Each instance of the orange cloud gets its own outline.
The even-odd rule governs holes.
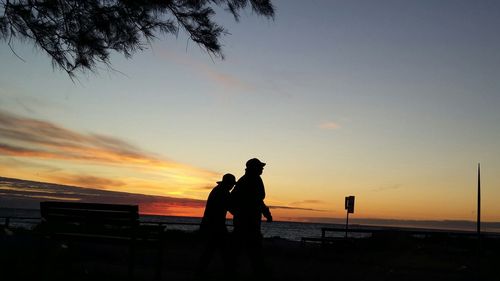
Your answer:
[[[66,184],[89,187],[101,188],[106,189],[112,187],[119,187],[127,185],[125,182],[118,180],[114,180],[106,178],[93,176],[83,175],[74,175],[66,176],[62,175],[60,176],[52,176],[57,181]]]
[[[150,195],[115,191],[66,185],[48,183],[0,177],[0,206],[17,208],[21,207],[28,208],[38,208],[40,201],[48,200],[67,201],[75,201],[99,203],[122,204],[128,204],[139,205],[141,214],[151,214],[177,216],[186,216],[201,217],[203,213],[206,201],[182,197],[177,197]],[[278,220],[287,219],[287,215],[292,220],[296,220],[300,218],[300,214],[314,212],[324,214],[325,210],[321,210],[309,208],[303,208],[283,206],[270,206],[273,211],[274,217]]]
[[[189,185],[205,186],[209,183],[214,182],[219,177],[217,173],[158,157],[122,140],[113,137],[94,134],[84,134],[64,128],[50,122],[22,117],[0,110],[0,156],[8,156],[12,159],[20,158],[33,160],[38,159],[50,161],[59,161],[58,168],[65,168],[60,165],[61,161],[73,164],[86,164],[92,166],[107,166],[113,168],[130,168],[137,174],[150,174],[164,182]],[[68,184],[73,184],[96,187],[119,187],[124,185],[122,181],[106,179],[101,177],[81,175],[81,170],[76,173],[70,171],[70,174],[79,174],[80,176],[58,174],[50,177],[56,181]]]
[[[77,201],[98,203],[127,204],[139,205],[141,214],[175,215],[192,216],[201,216],[205,205],[205,201],[187,198],[176,198],[164,196],[158,196],[103,190],[73,186],[31,181],[0,177],[0,205],[8,207],[23,207],[38,208],[40,201],[50,200],[63,201]]]
[[[318,126],[320,129],[329,130],[333,130],[341,128],[341,127],[338,123],[330,121],[322,123]]]

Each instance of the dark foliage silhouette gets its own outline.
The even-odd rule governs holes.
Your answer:
[[[177,35],[180,30],[184,30],[192,41],[198,44],[210,54],[223,59],[223,54],[221,48],[220,37],[228,32],[214,21],[215,8],[222,7],[238,20],[240,11],[250,6],[255,14],[270,18],[274,18],[274,8],[270,0],[0,0],[0,36],[10,47],[13,38],[30,41],[51,57],[53,65],[66,71],[70,77],[74,77],[76,71],[95,71],[97,64],[102,63],[110,67],[110,51],[121,53],[128,58],[135,52],[144,49],[149,42],[159,34],[168,35]]]

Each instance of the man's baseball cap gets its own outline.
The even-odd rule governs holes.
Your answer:
[[[256,158],[253,158],[249,160],[246,163],[246,167],[249,168],[254,167],[258,167],[260,168],[265,166],[267,164],[260,161],[260,160]]]
[[[218,184],[225,183],[233,185],[236,183],[236,179],[235,176],[229,173],[223,176],[222,181],[219,181],[217,182]]]

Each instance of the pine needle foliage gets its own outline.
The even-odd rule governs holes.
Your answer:
[[[270,0],[0,0],[0,38],[5,40],[14,53],[11,42],[15,39],[32,42],[52,59],[52,65],[66,71],[72,79],[76,72],[95,71],[100,62],[110,67],[110,55],[113,50],[129,58],[136,52],[145,49],[149,43],[160,35],[172,35],[177,36],[180,31],[185,31],[190,39],[201,46],[211,55],[223,58],[220,38],[228,32],[214,20],[215,10],[222,7],[238,21],[241,10],[250,7],[255,14],[269,18],[274,18],[274,8]]]

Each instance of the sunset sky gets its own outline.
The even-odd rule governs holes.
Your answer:
[[[319,1],[275,0],[276,16],[273,21],[245,12],[237,24],[229,13],[219,12],[216,19],[232,33],[223,38],[225,60],[213,58],[182,34],[177,37],[159,38],[147,49],[128,60],[115,54],[111,61],[115,71],[102,68],[97,74],[82,74],[73,82],[65,73],[51,67],[50,58],[29,43],[14,41],[14,50],[24,61],[15,56],[5,42],[0,43],[0,176],[172,198],[194,202],[189,212],[157,211],[163,214],[202,215],[200,203],[224,173],[243,174],[245,162],[254,156],[267,163],[263,176],[267,194],[266,201],[277,219],[296,220],[315,218],[344,217],[344,196],[356,195],[355,217],[406,219],[450,219],[475,220],[477,163],[481,162],[483,190],[483,220],[500,222],[500,1],[421,0],[407,1],[371,0]]]

